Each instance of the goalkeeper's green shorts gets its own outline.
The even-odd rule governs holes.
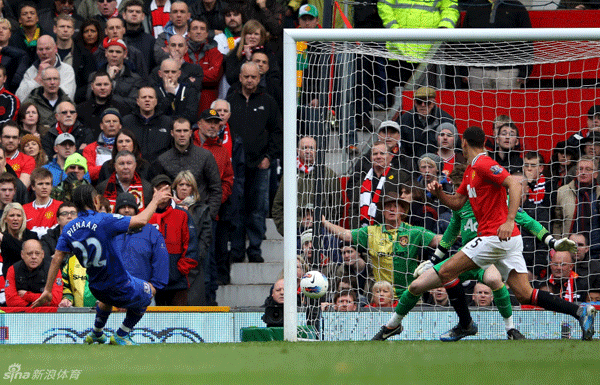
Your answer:
[[[478,268],[479,269],[475,269],[467,271],[459,275],[458,279],[462,282],[464,282],[470,280],[476,280],[481,283],[485,283],[483,281],[483,277],[485,270]],[[435,271],[439,273],[441,266],[449,260],[449,258],[435,265],[434,266]]]

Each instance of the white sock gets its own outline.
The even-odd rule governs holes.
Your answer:
[[[394,312],[393,315],[388,321],[386,325],[387,328],[392,329],[396,328],[397,327],[401,324],[401,322],[404,317]]]
[[[507,331],[514,328],[513,317],[511,316],[507,318],[504,318],[505,325],[506,331]]]

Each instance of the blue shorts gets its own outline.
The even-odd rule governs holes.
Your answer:
[[[110,291],[102,290],[95,290],[90,284],[90,290],[96,299],[106,304],[121,308],[143,311],[151,303],[152,297],[151,289],[149,283],[145,281],[132,276],[129,276],[128,282],[118,288],[111,289]]]

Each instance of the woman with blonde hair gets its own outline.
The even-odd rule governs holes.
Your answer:
[[[177,205],[182,206],[187,209],[188,208],[199,200],[200,196],[195,178],[189,170],[185,170],[178,173],[174,180],[172,185],[173,195],[173,199]]]
[[[10,202],[5,206],[0,219],[0,250],[3,260],[2,273],[5,277],[9,267],[21,259],[21,251],[23,242],[30,239],[39,239],[36,233],[26,228],[26,215],[21,204],[14,202]]]
[[[372,288],[372,298],[371,302],[367,307],[396,307],[398,302],[398,301],[394,299],[394,291],[391,283],[387,281],[384,280],[375,282]]]

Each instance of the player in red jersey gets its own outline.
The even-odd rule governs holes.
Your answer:
[[[591,340],[594,333],[595,308],[589,304],[579,306],[556,297],[547,292],[533,289],[528,280],[526,265],[522,255],[523,245],[520,233],[515,224],[515,217],[521,201],[521,186],[518,180],[510,175],[505,169],[487,155],[484,148],[485,134],[480,127],[468,127],[463,134],[462,148],[468,163],[462,182],[455,195],[451,195],[444,192],[439,182],[435,181],[428,184],[427,189],[447,206],[453,210],[458,210],[469,200],[478,223],[478,237],[472,240],[444,264],[438,273],[432,268],[411,283],[400,298],[394,314],[375,336],[372,340],[384,340],[402,331],[401,319],[416,305],[422,293],[437,287],[444,286],[450,297],[455,290],[463,290],[457,276],[466,271],[478,268],[486,269],[494,264],[521,304],[533,304],[548,310],[571,315],[579,320],[583,340]],[[507,189],[509,197],[509,203],[507,208]]]

